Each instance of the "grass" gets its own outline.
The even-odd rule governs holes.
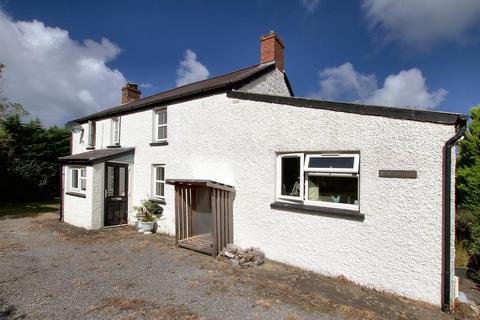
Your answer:
[[[58,212],[60,205],[60,198],[53,198],[55,199],[38,201],[28,202],[6,203],[0,203],[0,217],[8,215],[32,215],[49,212]]]

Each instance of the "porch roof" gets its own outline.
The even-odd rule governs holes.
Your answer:
[[[201,179],[167,179],[166,182],[167,184],[185,186],[203,186],[232,192],[236,189],[232,186],[211,180]]]
[[[61,157],[59,159],[60,163],[65,164],[81,164],[90,165],[98,163],[107,161],[119,156],[131,153],[134,153],[135,148],[120,148],[102,149],[94,150],[72,155]]]

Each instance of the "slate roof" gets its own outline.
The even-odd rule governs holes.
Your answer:
[[[59,159],[60,163],[67,164],[84,164],[91,165],[97,163],[106,161],[122,155],[134,152],[135,148],[111,148],[109,149],[100,149],[94,150],[72,155],[61,157]]]
[[[179,87],[137,100],[101,111],[72,121],[69,123],[83,123],[89,120],[94,120],[137,111],[180,100],[188,100],[209,94],[231,91],[233,89],[237,89],[246,84],[275,69],[275,64],[273,63],[258,64],[226,74],[193,83]],[[293,95],[286,76],[285,77],[288,85],[292,95]]]

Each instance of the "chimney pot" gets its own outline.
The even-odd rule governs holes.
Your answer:
[[[138,85],[134,83],[127,83],[126,85],[122,87],[121,92],[122,90],[122,104],[123,104],[136,100],[140,99],[141,95],[141,91],[138,89]]]
[[[269,33],[261,37],[260,38],[260,63],[262,64],[264,63],[275,62],[276,67],[283,72],[284,70],[284,43],[274,31],[270,31]]]

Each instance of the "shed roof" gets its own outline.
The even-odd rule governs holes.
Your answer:
[[[231,91],[233,89],[237,89],[246,84],[258,78],[264,74],[275,69],[275,63],[271,63],[259,64],[255,65],[229,73],[219,76],[196,82],[169,90],[114,107],[71,121],[71,123],[83,123],[90,120],[100,119],[122,114],[129,113],[157,106],[160,104],[166,104],[181,100],[188,100],[197,97],[209,94]],[[293,95],[287,78],[285,74],[286,82],[291,94]]]
[[[102,149],[94,150],[68,156],[60,157],[59,160],[62,164],[81,164],[90,165],[98,163],[107,161],[119,156],[131,153],[134,153],[135,148],[112,148],[110,149]]]
[[[229,185],[218,182],[212,180],[204,179],[167,179],[166,182],[167,184],[183,186],[204,186],[216,189],[219,189],[229,191],[234,191],[235,189],[234,187]]]

